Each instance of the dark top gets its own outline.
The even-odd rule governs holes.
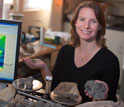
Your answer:
[[[84,88],[84,84],[89,80],[100,80],[105,81],[108,85],[109,89],[108,96],[107,100],[111,100],[116,101],[116,92],[118,85],[120,71],[119,66],[119,62],[117,58],[111,51],[106,48],[101,48],[89,62],[81,67],[76,67],[75,63],[74,62],[74,57],[75,47],[74,47],[70,45],[66,45],[62,47],[58,55],[53,71],[53,75],[52,90],[61,82],[75,82],[78,84],[78,88],[80,93],[82,97],[83,102],[91,101],[93,99],[89,99],[86,95],[85,97]]]

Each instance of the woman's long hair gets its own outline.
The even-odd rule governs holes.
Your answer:
[[[98,45],[102,47],[106,47],[106,42],[105,44],[106,39],[104,38],[106,26],[104,14],[102,8],[98,3],[94,1],[90,1],[86,0],[87,1],[83,1],[76,9],[73,16],[71,23],[71,37],[73,46],[79,46],[80,44],[80,39],[76,31],[75,23],[76,23],[80,10],[85,7],[89,7],[89,8],[93,9],[94,12],[99,24],[100,24],[101,28],[97,33],[96,37],[96,41]]]

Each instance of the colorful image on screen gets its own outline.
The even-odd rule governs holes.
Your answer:
[[[1,22],[0,25],[0,81],[3,80],[9,81],[13,81],[14,79],[15,69],[16,71],[15,67],[16,69],[16,61],[17,45],[18,41],[17,43],[18,33],[18,24],[12,23],[8,23],[8,21],[7,21],[4,23]]]
[[[4,35],[0,35],[0,71],[3,71],[4,59],[5,44],[6,36]]]

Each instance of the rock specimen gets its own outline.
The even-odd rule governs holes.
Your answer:
[[[31,90],[33,89],[33,78],[34,77],[30,76],[27,78],[22,78],[17,80],[15,84],[16,84],[18,88],[22,89]]]
[[[105,99],[105,95],[106,89],[105,85],[102,83],[98,83],[93,80],[90,80],[86,82],[85,87],[85,88],[92,97],[93,95],[93,99],[97,99],[95,100],[101,99]]]
[[[54,94],[62,97],[65,98],[75,99],[79,97],[80,96],[77,86],[77,84],[73,82],[61,82],[54,90]]]

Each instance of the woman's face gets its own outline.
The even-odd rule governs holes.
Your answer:
[[[100,26],[97,19],[96,18],[95,14],[93,10],[93,9],[86,7],[82,8],[79,12],[79,14],[75,24],[76,28],[76,31],[80,38],[81,41],[82,39],[86,41],[91,41],[96,40],[96,35],[98,31],[100,28]]]

